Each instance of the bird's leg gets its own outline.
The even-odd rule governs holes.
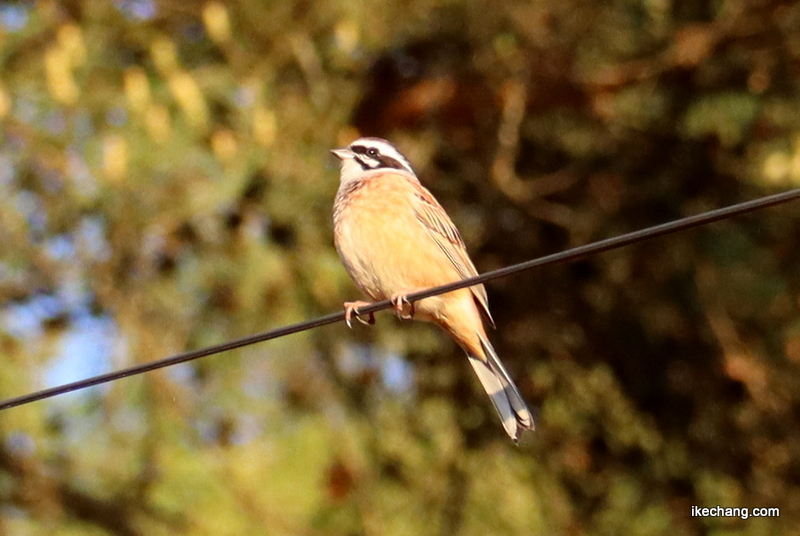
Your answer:
[[[367,325],[371,325],[375,323],[374,314],[370,312],[368,315],[368,320],[361,319],[358,308],[372,305],[372,303],[363,301],[354,301],[352,302],[344,302],[345,319],[348,326],[352,329],[351,320],[354,314],[357,320],[363,324]]]
[[[414,303],[409,301],[407,297],[408,292],[403,294],[396,294],[391,297],[390,300],[398,317],[405,320],[413,319],[415,312],[415,308]],[[408,306],[408,311],[406,314],[406,306]]]

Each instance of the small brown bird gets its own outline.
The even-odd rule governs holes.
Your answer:
[[[391,143],[379,138],[360,138],[344,148],[331,151],[341,162],[341,176],[333,213],[335,244],[348,272],[361,291],[374,301],[390,299],[399,317],[433,322],[446,331],[465,351],[483,387],[490,397],[509,436],[517,443],[523,429],[534,430],[534,423],[530,411],[487,338],[482,317],[494,326],[488,307],[487,295],[483,284],[424,299],[412,305],[405,297],[413,292],[475,276],[477,272],[467,253],[463,240],[445,211],[428,190],[422,186],[407,160]],[[358,308],[370,304],[362,301],[344,303],[347,322],[359,315]]]

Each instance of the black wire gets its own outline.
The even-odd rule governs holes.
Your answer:
[[[590,255],[625,246],[646,239],[657,237],[780,204],[800,198],[800,188],[719,209],[589,244],[558,253],[488,272],[481,275],[422,291],[409,294],[407,298],[411,302],[493,280],[537,267],[580,259]],[[131,376],[197,359],[203,357],[312,329],[344,320],[344,313],[340,312],[239,339],[222,344],[179,354],[156,361],[101,375],[5,400],[0,403],[0,410],[6,409]],[[359,308],[360,314],[364,315],[391,308],[391,301],[385,300]]]

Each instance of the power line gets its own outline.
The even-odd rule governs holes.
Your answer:
[[[492,271],[474,277],[407,295],[411,302],[504,277],[537,267],[576,260],[647,239],[669,234],[791,201],[800,198],[800,188],[715,210],[607,239]],[[25,404],[185,362],[327,325],[344,320],[344,312],[339,312],[217,345],[179,354],[159,360],[16,397],[0,402],[0,411]],[[391,304],[387,299],[358,309],[362,316],[390,308]]]

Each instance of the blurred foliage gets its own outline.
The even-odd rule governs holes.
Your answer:
[[[356,295],[332,248],[330,211],[339,173],[327,150],[362,134],[389,137],[399,145],[459,225],[481,272],[799,184],[800,175],[800,4],[778,0],[613,0],[325,2],[126,0],[0,2],[0,393],[5,398],[334,311]],[[508,441],[459,350],[430,326],[398,323],[385,314],[371,330],[336,325],[0,413],[0,534],[568,534],[796,534],[800,512],[800,281],[796,206],[785,206],[586,259],[493,282],[488,290],[499,329],[491,336],[528,400],[539,409],[539,430],[515,447]],[[780,507],[778,518],[692,518],[691,506]]]

